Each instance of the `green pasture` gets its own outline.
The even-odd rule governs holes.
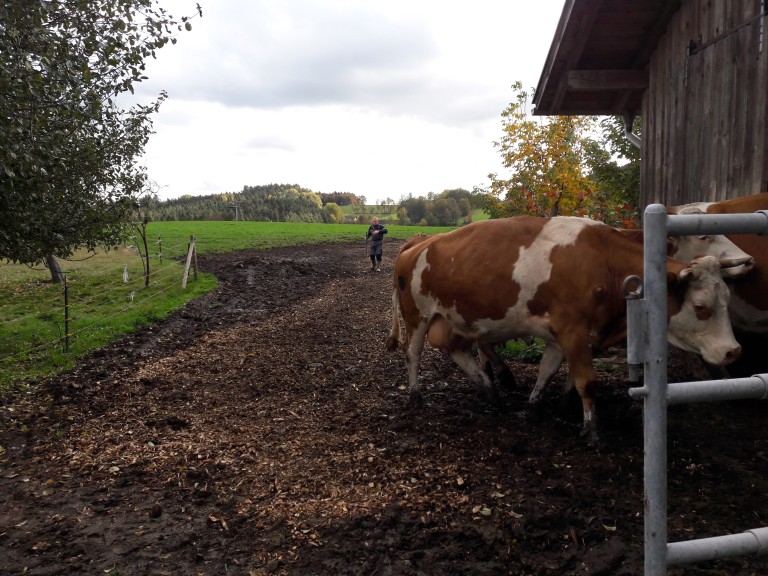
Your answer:
[[[246,249],[264,249],[280,246],[310,244],[363,242],[368,225],[209,221],[189,222],[150,222],[146,229],[150,260],[150,283],[145,287],[142,258],[134,244],[94,253],[79,253],[69,260],[61,260],[60,264],[67,277],[67,308],[63,284],[51,284],[50,273],[42,265],[33,267],[0,262],[0,390],[14,384],[26,383],[72,367],[79,358],[127,333],[164,318],[190,300],[212,290],[217,284],[214,276],[200,273],[197,280],[189,280],[186,289],[181,288],[184,263],[191,235],[195,237],[197,253],[220,253]],[[389,238],[404,240],[418,233],[431,234],[451,230],[443,227],[408,227],[388,224]]]
[[[234,221],[196,221],[192,222],[153,222],[148,225],[147,234],[155,243],[161,237],[164,253],[168,252],[169,258],[179,254],[178,248],[185,250],[191,236],[195,236],[199,253],[221,253],[244,249],[265,249],[273,247],[323,243],[339,243],[362,242],[368,229],[368,224],[332,224]],[[388,239],[405,240],[416,234],[431,234],[452,230],[447,227],[424,227],[402,226],[388,223]]]

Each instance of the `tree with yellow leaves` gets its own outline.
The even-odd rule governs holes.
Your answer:
[[[620,169],[605,147],[615,147],[604,138],[600,143],[596,137],[600,130],[611,126],[593,116],[563,116],[534,118],[528,111],[529,95],[518,81],[513,86],[516,98],[502,113],[503,137],[494,144],[500,151],[504,168],[510,171],[506,179],[490,173],[491,189],[484,209],[492,218],[526,214],[548,217],[560,215],[588,216],[605,220],[614,225],[628,225],[633,218],[634,207],[623,201],[625,190],[619,190],[605,174],[614,174]]]

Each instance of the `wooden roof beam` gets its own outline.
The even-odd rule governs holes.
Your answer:
[[[649,81],[649,75],[648,70],[570,70],[567,74],[567,87],[569,91],[579,92],[592,91],[608,91],[641,90],[647,89]]]
[[[574,68],[581,57],[595,21],[604,0],[581,0],[579,17],[573,15],[572,10],[574,0],[569,0],[564,9],[564,13],[560,23],[565,25],[557,30],[562,34],[563,30],[579,30],[578,34],[570,38],[561,37],[556,53],[567,53],[567,58],[565,62],[560,64],[567,70]],[[555,94],[551,108],[556,109],[560,107],[567,91],[566,83],[561,80]]]

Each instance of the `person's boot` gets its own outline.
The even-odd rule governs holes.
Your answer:
[[[376,267],[376,263],[374,258],[371,258],[371,271],[375,271]]]
[[[381,271],[380,264],[381,266],[381,259],[377,259],[376,262],[376,271]]]

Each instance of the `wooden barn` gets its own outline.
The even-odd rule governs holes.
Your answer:
[[[566,0],[534,97],[535,115],[619,115],[631,122],[638,114],[642,120],[642,154],[641,209],[652,202],[673,205],[696,201],[714,201],[768,191],[768,34],[766,16],[768,0]]]

